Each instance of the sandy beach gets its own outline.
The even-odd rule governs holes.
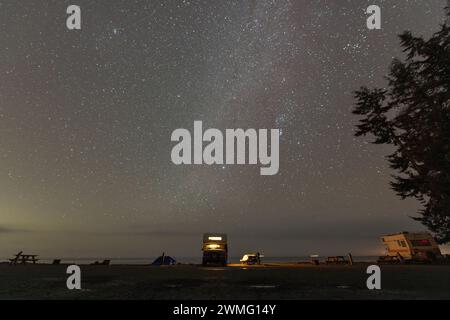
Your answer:
[[[351,266],[277,264],[254,267],[246,267],[235,265],[222,268],[214,267],[208,268],[192,265],[182,265],[158,267],[151,266],[123,265],[100,266],[82,265],[82,290],[67,290],[66,285],[66,265],[18,265],[14,266],[4,264],[0,266],[0,299],[450,299],[450,265],[382,265],[382,290],[367,290],[366,285],[366,264],[358,264]]]

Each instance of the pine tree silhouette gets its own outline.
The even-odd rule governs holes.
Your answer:
[[[423,207],[413,219],[418,220],[434,233],[436,240],[440,243],[450,242],[450,7],[446,7],[446,21],[436,33],[428,40],[414,36],[408,30],[399,36],[401,45],[406,55],[404,61],[395,58],[390,66],[387,89],[361,87],[355,92],[356,106],[352,113],[362,116],[357,127],[355,135],[360,136],[371,134],[375,137],[374,144],[389,144],[395,146],[395,152],[387,157],[391,168],[397,172],[393,177],[391,186],[401,198],[413,197],[419,200]]]

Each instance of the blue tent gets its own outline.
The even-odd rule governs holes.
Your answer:
[[[176,264],[176,260],[169,256],[167,256],[163,253],[162,255],[155,259],[152,265],[158,265],[156,266],[165,265],[172,265]]]

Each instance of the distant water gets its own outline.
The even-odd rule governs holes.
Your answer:
[[[102,261],[106,259],[111,260],[111,264],[124,264],[143,265],[150,264],[158,257],[138,258],[107,257],[93,258],[65,257],[67,258],[61,258],[61,263],[70,264],[89,264],[98,261]],[[293,263],[310,261],[310,257],[306,256],[292,257],[266,257],[268,256],[262,258],[262,263],[271,263],[278,262]],[[201,264],[202,260],[202,256],[192,257],[180,257],[172,256],[178,263],[193,264]],[[375,261],[379,258],[376,256],[354,256],[353,258],[354,262]],[[51,263],[54,258],[43,257],[38,261],[41,263]],[[230,257],[228,263],[239,263],[239,260],[243,257]],[[326,261],[326,256],[319,257],[320,261]],[[0,259],[0,261],[9,261],[5,257],[4,259]]]

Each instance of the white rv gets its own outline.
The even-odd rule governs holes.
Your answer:
[[[407,232],[403,232],[395,234],[387,235],[381,237],[381,241],[385,244],[387,252],[386,260],[396,259],[406,261],[427,262],[431,262],[442,258],[441,252],[437,243],[430,233],[426,232],[411,233]]]

